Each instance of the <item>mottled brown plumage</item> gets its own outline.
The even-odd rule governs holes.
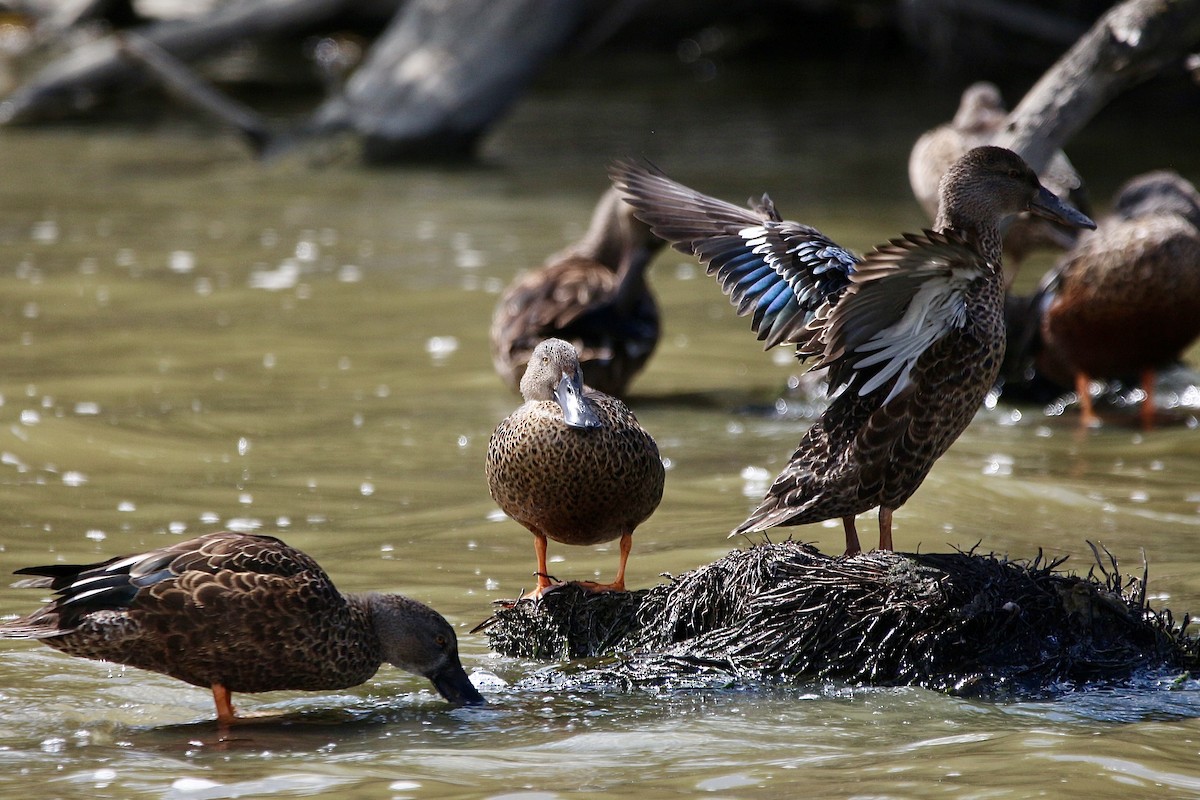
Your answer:
[[[492,359],[498,375],[516,391],[534,348],[546,338],[562,338],[576,347],[591,387],[608,394],[621,396],[655,351],[659,336],[659,309],[644,277],[649,262],[662,244],[611,188],[600,199],[587,234],[578,242],[548,259],[543,267],[520,275],[506,288],[496,306],[490,332]]]
[[[107,661],[159,672],[194,685],[212,689],[221,722],[233,720],[230,692],[340,689],[364,683],[386,662],[429,678],[444,697],[455,703],[483,703],[460,664],[454,630],[435,610],[401,595],[340,593],[320,566],[306,554],[270,536],[222,532],[208,534],[144,553],[87,565],[52,565],[19,569],[16,574],[38,575],[17,585],[55,590],[57,599],[24,618],[0,624],[0,638],[32,638],[71,655]]]
[[[529,595],[536,597],[552,585],[546,566],[546,538],[572,545],[592,545],[621,538],[621,554],[617,577],[610,585],[583,584],[598,590],[623,590],[625,566],[634,529],[652,514],[662,498],[665,473],[655,442],[622,401],[583,386],[584,377],[574,348],[565,341],[550,338],[535,348],[520,386],[525,402],[496,428],[488,444],[486,472],[490,493],[502,510],[533,533],[538,563],[537,588]]]
[[[915,492],[932,466],[969,423],[995,379],[1004,351],[1003,294],[1000,221],[1026,209],[1072,225],[1091,226],[1091,220],[1060,203],[1016,154],[1001,148],[980,146],[960,158],[943,177],[936,232],[903,236],[860,259],[811,227],[781,219],[767,197],[748,210],[700,194],[643,165],[619,163],[611,171],[615,183],[657,234],[705,263],[742,314],[752,314],[752,327],[769,346],[795,342],[799,357],[816,357],[813,369],[828,367],[831,386],[838,391],[823,415],[810,429],[760,504],[734,534],[842,517],[848,555],[861,549],[853,521],[856,514],[879,506],[880,549],[892,549],[891,514]]]
[[[938,213],[940,180],[950,166],[970,149],[991,143],[1002,131],[1008,115],[998,88],[990,82],[976,82],[962,92],[959,105],[953,120],[928,131],[918,138],[911,150],[908,165],[910,184],[915,197],[932,220]],[[1023,213],[1013,219],[1004,234],[1004,252],[1006,260],[1006,288],[1011,286],[1021,262],[1034,250],[1049,249],[1063,250],[1072,246],[1076,238],[1076,230],[1043,218]],[[1079,174],[1061,150],[1055,153],[1048,166],[1039,176],[1041,182],[1055,195],[1088,212]]]
[[[1041,321],[1042,351],[1038,358],[1039,368],[1065,383],[1074,382],[1081,404],[1083,424],[1096,422],[1089,395],[1089,380],[1139,376],[1146,396],[1142,404],[1143,423],[1150,427],[1154,418],[1154,381],[1158,369],[1176,360],[1200,334],[1200,193],[1177,173],[1158,171],[1133,178],[1117,191],[1112,214],[1093,232],[1082,236],[1077,246],[1061,260],[1043,283],[1045,313]]]

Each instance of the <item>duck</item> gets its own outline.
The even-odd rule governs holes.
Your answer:
[[[917,201],[931,219],[935,219],[939,205],[939,182],[948,167],[972,147],[989,144],[1003,131],[1008,115],[1000,90],[991,82],[981,81],[972,84],[963,90],[958,108],[951,121],[927,131],[918,138],[910,152],[908,171],[911,188]],[[1075,244],[1077,229],[1063,226],[1042,218],[1022,213],[1012,220],[1004,234],[1004,252],[1006,260],[1005,287],[1010,290],[1022,264],[1035,250],[1066,250]],[[1090,215],[1090,208],[1080,175],[1063,151],[1057,150],[1038,179],[1061,199]]]
[[[783,219],[767,195],[746,209],[703,194],[674,181],[652,165],[629,160],[616,162],[609,171],[614,183],[656,234],[702,262],[768,349],[780,344],[796,344],[798,358],[814,360],[810,369],[826,369],[832,398],[752,513],[730,535],[841,518],[848,557],[862,552],[854,516],[878,507],[879,550],[893,550],[892,516],[918,489],[934,463],[966,428],[995,380],[1005,348],[1000,222],[1026,210],[1068,225],[1088,227],[1095,223],[1051,193],[1017,153],[993,145],[970,149],[947,170],[940,187],[941,201],[934,229],[895,238],[862,258],[810,226]]]
[[[1035,362],[1039,370],[1062,384],[1073,385],[1079,401],[1081,425],[1088,427],[1100,424],[1091,400],[1090,387],[1092,380],[1135,377],[1144,391],[1139,411],[1143,428],[1152,428],[1155,420],[1154,390],[1157,373],[1163,367],[1176,362],[1200,334],[1200,195],[1194,185],[1172,170],[1156,170],[1133,177],[1116,190],[1111,211],[1095,231],[1082,236],[1076,246],[1055,265],[1039,286],[1041,347]]]
[[[428,678],[441,696],[455,705],[478,705],[486,702],[461,666],[454,629],[438,612],[420,602],[398,594],[367,593],[341,594],[316,560],[272,536],[223,531],[211,533],[143,552],[83,565],[56,564],[18,569],[15,574],[33,576],[15,584],[22,588],[52,589],[56,597],[44,607],[17,619],[0,623],[0,638],[36,640],[72,656],[107,661],[160,673],[212,692],[218,723],[229,724],[239,719],[231,694],[289,690],[322,691],[353,687],[370,679],[384,662]]]
[[[533,534],[537,567],[535,588],[520,599],[537,599],[559,583],[549,575],[546,562],[548,538],[563,544],[588,546],[619,539],[619,562],[615,580],[604,584],[588,581],[574,582],[592,592],[624,591],[626,566],[635,529],[655,512],[664,492],[665,470],[655,441],[621,399],[585,387],[583,369],[573,344],[553,337],[538,344],[531,355],[520,385],[524,403],[497,426],[487,446],[485,472],[491,496],[501,509]]]
[[[503,291],[494,311],[489,335],[494,368],[506,385],[516,392],[534,348],[546,338],[559,338],[570,342],[576,347],[592,388],[621,398],[627,394],[630,384],[654,354],[660,335],[660,311],[646,278],[647,267],[664,243],[655,237],[614,190],[608,189],[598,201],[588,230],[582,239],[549,258],[541,268],[520,275]]]

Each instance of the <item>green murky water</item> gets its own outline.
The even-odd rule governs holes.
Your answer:
[[[516,403],[490,370],[485,330],[501,286],[583,231],[610,157],[644,154],[696,187],[736,200],[768,188],[783,211],[858,249],[924,221],[908,194],[903,163],[915,133],[952,112],[954,93],[913,101],[903,83],[833,95],[818,77],[797,76],[791,107],[743,91],[756,76],[725,73],[705,84],[667,63],[560,83],[550,78],[489,141],[482,167],[368,172],[355,166],[250,165],[233,141],[193,129],[4,131],[0,232],[0,572],[50,560],[97,560],[225,526],[276,533],[320,559],[344,590],[400,590],[438,607],[460,630],[464,659],[494,703],[484,710],[448,710],[420,679],[386,668],[369,684],[346,692],[241,696],[242,708],[278,715],[219,741],[208,693],[153,674],[69,658],[42,646],[7,642],[0,653],[0,795],[207,798],[267,796],[555,798],[564,796],[869,797],[1200,796],[1200,688],[1190,681],[1169,692],[1149,678],[1129,687],[1076,693],[1054,702],[1003,705],[969,702],[913,689],[863,689],[820,684],[772,691],[551,695],[512,688],[541,665],[495,658],[469,628],[489,613],[490,602],[528,588],[534,559],[528,534],[493,509],[481,472],[488,433]],[[1043,550],[1086,570],[1091,540],[1103,543],[1133,570],[1150,559],[1152,597],[1180,613],[1200,608],[1200,433],[1186,422],[1145,435],[1117,424],[1080,436],[1072,419],[1004,406],[983,412],[895,520],[901,549],[981,548],[1022,558]],[[631,403],[671,464],[662,507],[637,533],[628,581],[637,587],[712,560],[734,545],[724,537],[762,494],[761,471],[773,477],[806,425],[740,411],[772,403],[794,368],[760,349],[715,287],[695,266],[672,253],[659,257],[652,278],[665,313],[664,338]],[[1188,132],[1154,132],[1164,152],[1111,157],[1149,134],[1141,120],[1109,117],[1079,143],[1077,160],[1102,197],[1129,173],[1171,163],[1195,179],[1199,165]],[[550,548],[555,572],[563,578],[611,576],[616,548]],[[0,615],[31,610],[38,595],[0,587]],[[828,551],[840,548],[840,528],[817,525],[795,531]]]

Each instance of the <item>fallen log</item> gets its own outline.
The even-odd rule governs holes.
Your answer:
[[[366,13],[366,6],[397,6],[401,0],[372,0],[371,4],[351,0],[244,0],[220,5],[208,14],[194,18],[153,23],[139,27],[133,32],[182,62],[190,62],[225,51],[243,41],[282,37],[306,31],[351,12]],[[119,37],[106,36],[88,42],[51,61],[0,103],[0,124],[12,125],[42,122],[87,110],[119,89],[125,91],[146,85],[150,77],[124,56]]]
[[[596,595],[569,584],[535,601],[524,600],[502,607],[482,625],[494,650],[502,655],[543,660],[590,659],[562,664],[537,679],[580,688],[678,687],[833,680],[872,685],[915,685],[961,695],[995,698],[1043,697],[1082,682],[1121,680],[1143,669],[1192,669],[1200,662],[1197,640],[1187,637],[1188,617],[1178,626],[1169,611],[1154,611],[1146,605],[1144,579],[1122,577],[1113,559],[1107,567],[1097,552],[1097,566],[1083,578],[1057,571],[1063,560],[1048,561],[1040,554],[1029,563],[971,553],[921,554],[877,552],[850,558],[825,556],[809,545],[789,541],[744,548],[645,591]]]
[[[1031,88],[1007,117],[1005,129],[991,142],[1017,151],[1037,172],[1044,169],[1055,151],[1060,149],[1106,105],[1119,94],[1159,73],[1164,67],[1177,63],[1181,70],[1190,51],[1200,40],[1200,0],[1126,0],[1107,11]]]
[[[443,157],[470,154],[481,134],[517,100],[545,60],[563,47],[578,28],[590,3],[586,0],[456,0],[451,4],[438,0],[409,0],[368,52],[367,57],[347,83],[343,92],[325,101],[305,127],[314,131],[354,130],[361,138],[366,162],[382,162],[429,156]]]
[[[154,43],[134,33],[125,33],[118,36],[119,45],[125,57],[138,63],[159,81],[164,88],[179,99],[210,114],[222,123],[230,126],[241,133],[256,156],[262,156],[276,137],[265,119],[250,108],[231,99],[200,79],[180,62]]]

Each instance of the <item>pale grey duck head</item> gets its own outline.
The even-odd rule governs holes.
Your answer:
[[[395,667],[428,678],[439,693],[450,703],[476,705],[485,704],[486,700],[472,684],[460,661],[456,636],[452,627],[439,613],[421,603],[403,596],[388,594],[371,594],[365,596],[374,629],[379,638],[384,659]]]
[[[584,429],[601,427],[601,421],[584,394],[583,375],[577,352],[571,344],[563,340],[551,338],[543,341],[534,350],[520,384],[521,394],[526,401],[554,401],[561,407],[565,423],[571,427]]]
[[[984,257],[997,264],[1000,259],[1001,238],[1000,223],[1007,218],[1026,211],[1067,226],[1095,229],[1095,224],[1090,218],[1067,205],[1041,184],[1035,172],[1014,152],[997,146],[982,146],[970,150],[954,163],[942,178],[939,189],[940,205],[935,227],[940,231],[952,230],[975,242]]]
[[[991,134],[1002,125],[1007,115],[999,89],[995,84],[984,81],[972,84],[963,91],[960,100],[960,104],[953,119],[953,127],[963,132],[982,136]]]

